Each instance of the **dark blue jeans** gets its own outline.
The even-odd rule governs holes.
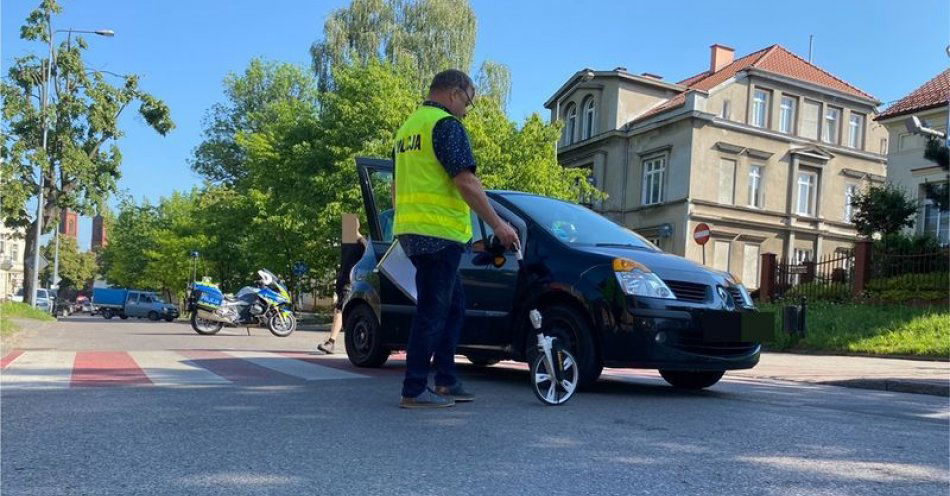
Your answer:
[[[430,363],[434,362],[436,370],[435,381],[436,386],[453,386],[456,382],[456,370],[454,357],[463,324],[465,304],[463,288],[458,270],[463,248],[452,246],[434,253],[411,256],[411,260],[416,269],[415,279],[418,299],[416,313],[412,323],[406,354],[406,372],[402,393],[403,397],[416,397],[424,391],[427,385]]]

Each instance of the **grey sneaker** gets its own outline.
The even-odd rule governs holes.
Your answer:
[[[474,401],[475,395],[465,390],[461,382],[456,382],[454,386],[449,387],[445,386],[437,386],[435,389],[436,394],[447,397],[451,397],[457,402],[469,402]]]
[[[455,400],[451,397],[445,397],[438,394],[427,388],[418,397],[402,397],[399,406],[402,408],[434,408],[454,406]]]

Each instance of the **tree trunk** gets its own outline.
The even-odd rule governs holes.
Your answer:
[[[23,286],[24,302],[30,305],[34,305],[34,287],[33,283],[34,279],[33,262],[34,245],[36,236],[37,225],[35,221],[27,226],[25,240],[25,248],[23,253],[24,267]]]

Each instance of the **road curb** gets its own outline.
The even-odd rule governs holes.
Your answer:
[[[844,387],[878,390],[884,391],[930,395],[937,396],[950,397],[950,383],[946,382],[942,384],[935,381],[925,381],[878,379],[847,379],[818,382],[821,384]]]

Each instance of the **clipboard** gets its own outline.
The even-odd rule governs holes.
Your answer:
[[[377,270],[382,273],[406,296],[415,304],[417,304],[417,291],[415,278],[416,274],[416,269],[402,248],[399,241],[395,240],[387,251],[383,256],[377,266]]]

